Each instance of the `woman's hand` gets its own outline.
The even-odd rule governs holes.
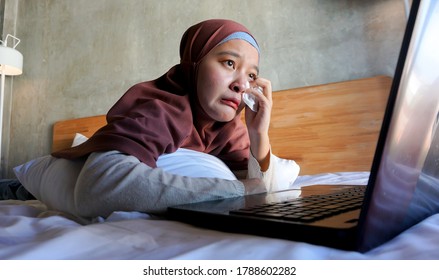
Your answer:
[[[253,157],[258,161],[262,171],[267,170],[269,166],[270,152],[270,144],[268,135],[272,106],[272,90],[271,83],[269,80],[262,78],[257,78],[252,84],[252,89],[246,91],[254,95],[259,108],[257,112],[254,112],[247,107],[245,111],[245,117],[250,139],[250,147]],[[258,91],[255,87],[262,89],[262,94]]]

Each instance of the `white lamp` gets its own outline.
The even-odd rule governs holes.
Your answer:
[[[2,141],[3,118],[4,96],[5,77],[6,75],[10,76],[21,75],[22,73],[23,57],[21,53],[14,48],[19,44],[20,40],[12,35],[8,34],[5,40],[0,42],[0,71],[1,77],[0,100],[0,175],[3,175]],[[12,48],[7,46],[7,42],[9,38],[14,39],[14,43]]]

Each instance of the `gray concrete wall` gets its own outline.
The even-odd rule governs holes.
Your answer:
[[[275,90],[346,80],[383,74],[392,76],[396,62],[405,25],[404,2],[400,0],[306,0],[137,0],[6,0],[5,19],[10,15],[12,24],[6,24],[4,29],[10,29],[22,40],[18,47],[24,56],[24,73],[13,80],[8,155],[6,171],[12,177],[11,168],[26,161],[50,153],[52,123],[60,120],[106,113],[111,106],[132,84],[158,77],[179,61],[178,48],[181,35],[190,25],[209,18],[228,18],[241,22],[249,28],[260,43],[262,52],[261,76],[271,79]]]

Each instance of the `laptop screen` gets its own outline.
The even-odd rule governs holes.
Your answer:
[[[419,6],[419,1],[413,1],[411,14],[409,18],[393,83],[377,149],[377,155],[373,163],[371,180],[369,184],[375,186],[367,194],[366,200],[370,201],[367,211],[363,211],[361,219],[365,219],[360,231],[363,236],[359,240],[364,243],[359,246],[366,250],[372,248],[425,218],[439,211],[439,137],[438,124],[439,112],[439,46],[439,38],[437,34],[439,27],[439,3],[435,1],[423,1]]]

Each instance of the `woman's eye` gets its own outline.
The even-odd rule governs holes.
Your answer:
[[[234,67],[234,62],[232,60],[228,60],[225,62],[228,67]]]
[[[250,74],[249,76],[252,80],[256,80],[257,79],[257,75],[255,74]]]

